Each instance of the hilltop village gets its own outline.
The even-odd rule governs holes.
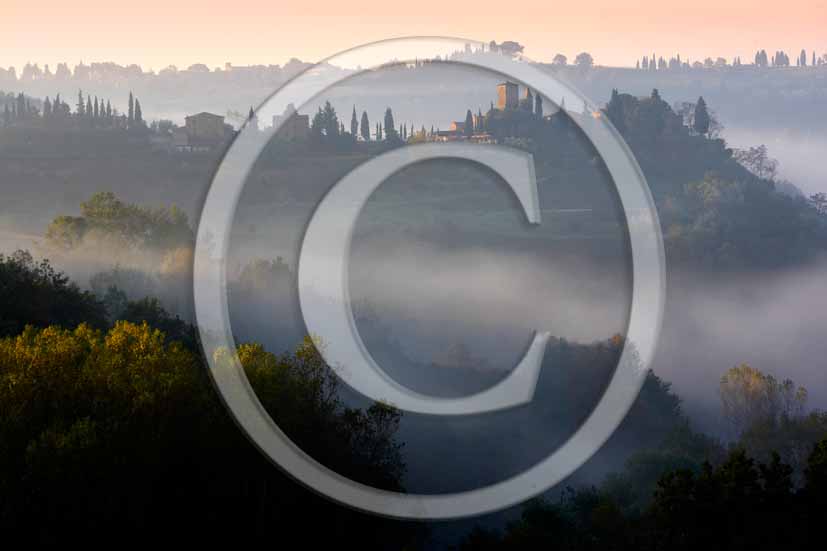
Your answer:
[[[277,128],[274,141],[315,146],[351,147],[369,143],[383,143],[399,145],[403,143],[459,141],[464,140],[476,143],[495,143],[525,135],[530,128],[564,118],[556,107],[551,114],[544,114],[543,98],[526,87],[508,81],[497,84],[495,99],[484,114],[480,108],[475,114],[469,109],[461,120],[451,121],[447,129],[395,122],[393,108],[387,107],[380,122],[371,125],[368,113],[363,111],[359,118],[354,105],[350,123],[346,126],[329,102],[312,115],[299,113],[292,104],[280,115],[272,116],[271,126],[261,127],[259,119],[252,107],[240,123],[249,130],[266,132]],[[22,95],[0,94],[1,117],[0,128],[51,131],[67,130],[93,133],[123,131],[134,137],[143,137],[152,149],[183,154],[222,152],[238,132],[225,116],[205,111],[184,117],[184,124],[179,126],[165,119],[148,123],[144,118],[139,100],[130,93],[127,112],[123,113],[112,107],[112,102],[79,92],[75,105],[71,106],[58,95],[41,101]]]

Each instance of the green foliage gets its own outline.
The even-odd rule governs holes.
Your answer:
[[[807,392],[805,388],[796,386],[790,378],[780,382],[771,375],[766,374],[746,364],[742,364],[727,371],[721,378],[719,389],[724,416],[731,425],[738,436],[757,423],[767,422],[774,423],[782,420],[801,416],[807,400]]]
[[[166,539],[193,542],[243,541],[261,537],[277,523],[280,538],[298,537],[322,546],[351,540],[369,548],[381,544],[395,525],[333,506],[298,487],[268,462],[247,442],[225,413],[195,352],[147,325],[121,321],[105,334],[84,324],[73,329],[28,327],[21,335],[0,339],[0,527],[8,538],[26,535],[30,542],[66,542],[82,537],[107,539],[130,534],[131,543],[164,534]],[[394,438],[400,413],[383,405],[363,411],[343,408],[335,396],[335,380],[309,340],[293,354],[277,357],[254,344],[240,346],[238,356],[263,405],[284,432],[318,460],[341,473],[382,488],[398,489],[403,467]],[[157,304],[133,305],[131,313],[150,311],[158,319]],[[309,530],[321,523],[326,530]]]
[[[804,387],[798,386],[791,380],[778,381],[772,376],[744,364],[731,369],[721,378],[720,389],[724,417],[730,423],[739,446],[743,448],[752,456],[761,461],[768,461],[777,454],[783,462],[790,466],[794,482],[798,485],[803,478],[808,454],[814,445],[827,434],[827,412],[819,411],[806,412],[807,391]]]
[[[803,199],[790,197],[776,192],[772,183],[761,181],[736,181],[725,179],[718,174],[710,173],[702,180],[686,185],[683,192],[666,201],[661,213],[669,261],[682,262],[691,261],[699,266],[715,266],[726,269],[749,266],[773,267],[799,263],[812,258],[824,249],[827,242],[827,221]]]
[[[663,550],[694,551],[700,549],[733,550],[760,549],[800,549],[810,546],[819,536],[827,516],[819,505],[827,504],[824,496],[827,489],[827,438],[810,452],[807,485],[800,491],[795,490],[791,481],[791,468],[783,463],[776,453],[768,463],[758,463],[741,449],[734,450],[716,467],[707,462],[698,469],[677,468],[665,474],[658,482],[650,505],[642,511],[625,511],[612,495],[593,488],[565,491],[556,503],[546,500],[536,500],[526,505],[519,520],[510,524],[502,535],[477,529],[462,542],[460,550],[524,549],[599,550]]]
[[[170,342],[179,342],[189,350],[198,353],[198,343],[195,328],[177,316],[171,316],[163,307],[157,298],[147,297],[139,300],[126,302],[117,319],[139,325],[145,323],[163,333]]]
[[[88,238],[94,238],[120,246],[145,248],[151,250],[164,250],[191,246],[194,238],[185,213],[175,206],[155,208],[143,207],[122,202],[111,192],[95,193],[88,201],[81,203],[81,217],[59,216],[49,226],[46,233],[47,243],[66,251],[76,248]]]
[[[18,251],[9,256],[0,255],[0,337],[19,334],[27,324],[40,327],[54,324],[69,328],[73,328],[85,321],[96,327],[103,327],[106,323],[106,312],[103,304],[88,292],[82,291],[63,274],[55,270],[47,260],[36,262],[27,251]]]

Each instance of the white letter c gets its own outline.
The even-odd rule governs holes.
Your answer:
[[[433,397],[415,392],[397,383],[379,367],[365,346],[357,330],[350,301],[348,269],[352,236],[358,215],[371,195],[386,179],[406,166],[422,161],[440,158],[453,158],[473,161],[488,167],[500,175],[515,193],[530,223],[539,224],[541,220],[533,158],[529,153],[500,146],[453,143],[436,144],[428,143],[394,149],[364,163],[345,176],[328,192],[315,211],[306,230],[299,257],[298,272],[298,290],[302,313],[308,331],[319,344],[319,352],[340,378],[364,396],[410,412],[439,415],[461,415],[495,411],[528,403],[533,396],[550,332],[537,332],[524,356],[509,375],[493,387],[472,395],[456,398]]]

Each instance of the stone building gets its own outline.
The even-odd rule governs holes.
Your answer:
[[[172,145],[177,151],[186,152],[193,152],[208,151],[224,144],[232,137],[234,130],[232,126],[224,122],[224,117],[205,112],[185,117],[185,127],[174,128],[172,134]]]
[[[465,133],[465,121],[452,121],[450,125],[450,131],[458,135],[461,135]]]
[[[273,127],[279,126],[277,132],[278,137],[286,141],[301,141],[305,140],[309,137],[310,129],[310,124],[309,115],[305,114],[299,114],[296,110],[282,115],[273,115]]]
[[[223,140],[227,134],[227,126],[224,122],[224,117],[206,112],[202,112],[197,114],[185,117],[185,127],[187,136],[192,143],[207,143],[211,142],[215,143]]]
[[[507,81],[497,85],[497,109],[501,110],[514,109],[518,108],[518,84]]]

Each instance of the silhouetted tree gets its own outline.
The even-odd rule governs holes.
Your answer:
[[[362,137],[365,142],[370,142],[370,125],[367,113],[364,110],[361,117],[360,128]]]
[[[385,112],[384,117],[384,122],[385,140],[394,140],[398,138],[397,132],[395,126],[394,119],[392,111],[390,107],[388,107]]]
[[[710,124],[710,118],[704,98],[700,96],[695,107],[694,116],[694,130],[703,136],[709,132]]]
[[[464,133],[466,137],[472,136],[474,130],[473,125],[473,114],[469,108],[466,113],[465,121],[464,126]]]
[[[576,56],[575,61],[575,65],[581,68],[591,68],[594,63],[593,57],[587,52],[582,52]]]
[[[358,132],[358,121],[356,112],[354,104],[352,111],[352,115],[350,123],[350,132],[354,140],[357,136]]]
[[[83,117],[85,114],[85,103],[83,97],[82,91],[79,89],[78,96],[78,100],[76,106],[76,115],[79,117]]]

